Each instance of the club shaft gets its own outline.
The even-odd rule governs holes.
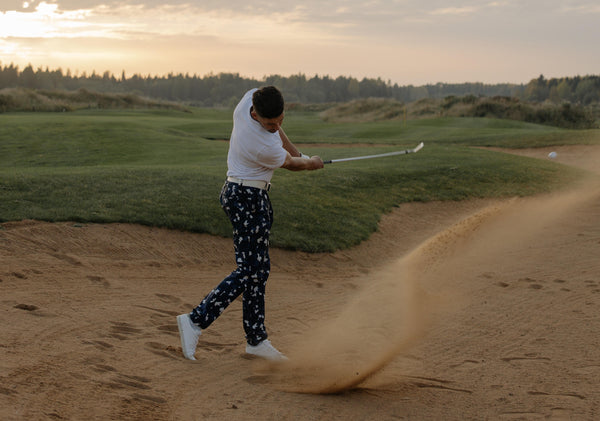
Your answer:
[[[414,153],[418,151],[423,147],[423,142],[416,147],[417,148],[380,154],[354,157],[345,158],[329,160],[323,162],[326,164],[340,162],[359,160],[385,157],[405,154]]]

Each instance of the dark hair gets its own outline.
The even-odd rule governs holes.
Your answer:
[[[278,117],[284,112],[284,100],[280,91],[275,86],[267,86],[259,89],[253,93],[252,100],[254,111],[261,117],[269,119]]]

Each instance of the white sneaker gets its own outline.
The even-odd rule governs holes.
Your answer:
[[[194,356],[199,337],[201,334],[201,329],[191,321],[189,314],[183,314],[176,317],[181,341],[182,349],[184,357],[190,360],[195,360]]]
[[[275,361],[284,361],[289,359],[280,352],[273,346],[269,340],[265,340],[254,346],[247,344],[246,349],[246,353],[270,360]]]

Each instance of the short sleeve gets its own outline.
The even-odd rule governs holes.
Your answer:
[[[274,169],[281,167],[284,163],[287,155],[287,151],[282,147],[263,147],[257,156],[258,163],[263,166],[267,168]]]

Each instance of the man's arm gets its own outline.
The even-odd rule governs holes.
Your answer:
[[[283,130],[280,125],[279,130],[279,134],[282,141],[283,148],[287,151],[289,152],[292,157],[300,157],[301,155],[300,151],[296,148],[296,147],[289,139]]]
[[[295,146],[289,139],[281,127],[279,129],[279,134],[284,148],[288,153],[285,161],[281,168],[287,169],[292,171],[313,170],[323,168],[323,162],[321,158],[317,156],[310,157],[303,156]]]
[[[293,171],[310,170],[314,170],[323,168],[324,164],[322,160],[319,156],[313,156],[309,158],[297,157],[293,157],[288,151],[284,164],[280,167],[286,169]]]

